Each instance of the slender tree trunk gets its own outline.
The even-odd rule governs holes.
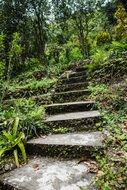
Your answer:
[[[47,61],[45,53],[46,39],[46,37],[44,29],[44,21],[45,23],[43,16],[43,12],[42,14],[40,7],[41,7],[41,3],[42,3],[40,0],[40,5],[38,5],[38,9],[36,6],[34,0],[32,4],[35,11],[35,15],[36,19],[34,23],[35,34],[36,44],[37,55],[41,62],[46,64]]]
[[[76,17],[75,16],[75,20],[78,31],[78,36],[80,44],[82,55],[85,57],[87,55],[85,42],[84,29],[83,24],[81,18],[78,17],[80,16]]]

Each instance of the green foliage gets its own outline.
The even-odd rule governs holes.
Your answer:
[[[73,60],[74,61],[82,59],[83,57],[79,48],[77,47],[76,47],[72,49],[70,53],[70,60]]]
[[[12,40],[9,53],[8,52],[9,56],[9,60],[8,73],[8,77],[10,77],[11,73],[12,71],[13,73],[13,68],[14,66],[17,71],[17,69],[21,63],[21,58],[22,48],[20,43],[21,39],[20,34],[16,32],[16,33],[13,34],[12,39]]]
[[[99,32],[97,35],[97,45],[102,45],[102,44],[111,42],[111,38],[109,33],[107,32]]]
[[[32,80],[28,81],[28,84],[21,85],[17,84],[15,84],[15,81],[12,87],[10,84],[9,89],[9,90],[14,92],[14,91],[22,89],[26,90],[24,89],[31,90],[35,90],[39,89],[39,88],[43,90],[44,89],[48,89],[54,85],[56,83],[57,79],[56,78],[48,79],[50,78],[45,78],[42,80],[38,81],[34,79],[35,80]]]
[[[44,127],[43,123],[43,119],[45,112],[43,107],[42,106],[38,106],[33,100],[29,99],[30,100],[22,99],[18,99],[16,100],[4,105],[0,113],[0,120],[1,130],[8,129],[9,129],[9,123],[10,125],[13,121],[13,118],[18,117],[20,117],[20,121],[21,125],[19,127],[26,135],[26,137],[31,137],[29,136],[37,135],[37,130],[42,129],[42,131]]]
[[[107,85],[103,84],[98,84],[93,86],[92,84],[88,86],[88,90],[89,89],[91,93],[91,97],[96,97],[97,95],[101,96],[99,95],[103,95],[109,91],[109,89]]]
[[[4,47],[5,49],[4,43],[5,37],[3,33],[1,33],[0,36],[0,58],[1,56],[0,63],[0,79],[3,78],[4,74],[5,65],[4,54]]]
[[[32,58],[25,60],[24,67],[23,71],[24,69],[26,73],[27,69],[30,73],[31,70],[32,72],[38,69],[40,70],[44,70],[44,65],[40,63],[39,59],[37,58]]]
[[[18,150],[18,148],[19,148],[22,154],[22,157],[25,163],[27,162],[27,159],[25,149],[23,142],[23,141],[25,138],[25,134],[22,132],[17,131],[19,130],[19,119],[17,116],[14,121],[14,122],[13,126],[11,130],[7,132],[5,131],[3,131],[1,136],[0,137],[0,158],[3,155],[8,152],[13,151],[14,156],[15,160],[16,166],[19,167]]]
[[[107,140],[107,146],[109,147],[114,146],[114,149],[110,148],[109,150],[113,152],[104,156],[106,157],[103,156],[103,158],[100,156],[97,157],[100,169],[103,173],[103,175],[99,177],[99,178],[97,181],[97,185],[103,189],[105,189],[105,188],[107,185],[109,189],[115,188],[116,189],[125,188],[126,184],[126,179],[125,175],[126,169],[126,153],[125,151],[127,150],[126,147],[125,149],[126,145],[127,134],[122,132],[120,128],[117,126],[118,125],[118,121],[117,121],[117,125],[113,122],[114,114],[112,118],[111,117],[109,114],[110,117],[109,118],[107,114],[106,119],[107,117],[110,122],[110,125],[108,126],[111,126],[110,131],[110,135]],[[118,152],[121,152],[122,156],[117,155]],[[117,118],[121,116],[117,115]],[[121,123],[123,120],[122,118]],[[125,121],[125,118],[124,119]]]
[[[122,41],[113,41],[112,44],[104,46],[98,49],[96,46],[93,49],[93,55],[91,56],[92,60],[91,64],[85,66],[88,68],[88,76],[90,76],[93,80],[96,79],[101,80],[102,82],[106,81],[111,82],[111,80],[114,80],[123,75],[126,74],[127,70],[126,51],[126,42]]]
[[[69,63],[68,64],[66,58],[65,60],[65,56],[63,53],[60,58],[62,61],[58,63],[57,64],[53,62],[53,64],[52,62],[48,68],[48,71],[50,74],[51,72],[53,76],[59,77],[61,73],[62,74],[68,67]]]
[[[20,44],[19,43],[21,39],[20,34],[16,32],[17,33],[14,33],[12,38],[13,38],[10,49],[9,55],[9,59],[16,58],[14,57],[19,57],[21,55],[22,49]]]
[[[91,56],[92,60],[92,63],[86,66],[87,67],[89,72],[93,72],[98,69],[98,68],[103,67],[104,63],[108,58],[109,56],[109,52],[104,51],[106,50],[101,49],[97,49],[93,55]]]
[[[123,37],[127,38],[127,34],[126,30],[127,24],[127,14],[125,8],[121,5],[119,5],[117,10],[114,16],[116,18],[117,22],[117,24],[115,28],[116,34],[116,38],[118,39],[125,38]]]
[[[97,64],[97,63],[100,64],[98,63],[103,63],[105,60],[106,62],[106,60],[108,57],[108,53],[104,50],[98,49],[96,53],[92,56],[93,60],[93,62]]]
[[[111,47],[111,52],[112,50],[116,52],[117,50],[118,53],[121,52],[127,51],[127,43],[123,41],[113,41]]]
[[[68,129],[63,127],[61,127],[57,129],[53,129],[53,132],[57,134],[64,134],[68,132]]]
[[[100,64],[104,62],[104,60],[105,62],[108,57],[107,52],[103,51],[105,50],[98,49],[96,53],[92,56],[93,63],[96,64]]]
[[[4,49],[4,43],[5,37],[3,33],[1,33],[0,36],[0,52],[1,54]]]
[[[108,135],[106,139],[105,140],[106,147],[105,152],[106,153],[102,155],[98,153],[97,157],[97,161],[99,166],[99,171],[96,179],[96,183],[98,188],[103,190],[110,189],[108,190],[117,189],[125,189],[126,185],[126,175],[125,177],[126,169],[126,160],[127,162],[126,153],[127,149],[126,147],[127,133],[122,126],[124,126],[124,123],[127,119],[127,103],[125,98],[123,97],[126,97],[126,88],[122,88],[122,82],[121,85],[116,87],[117,86],[107,86],[104,84],[90,85],[90,87],[89,87],[92,92],[91,97],[95,100],[99,110],[100,110],[101,114],[101,120],[97,125],[98,128],[102,129],[102,127],[104,127]]]
[[[3,82],[2,90],[1,99],[0,98],[1,102],[2,102],[8,90],[10,81],[11,75],[13,71],[14,65],[16,70],[19,67],[21,54],[22,52],[21,44],[20,43],[20,39],[21,41],[19,33],[17,33],[17,32],[13,34],[11,45],[10,44],[8,55],[5,55],[8,57],[5,59],[8,59],[8,64],[5,65],[6,75],[6,81]]]
[[[3,77],[4,78],[5,63],[2,61],[0,61],[0,81]]]

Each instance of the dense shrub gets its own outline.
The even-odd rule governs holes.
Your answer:
[[[121,5],[120,5],[117,10],[114,16],[116,18],[117,22],[117,24],[115,28],[116,36],[117,39],[121,39],[121,37],[127,37],[127,14],[125,8]]]
[[[110,42],[111,40],[110,34],[107,32],[99,32],[97,35],[97,45],[102,45],[102,44]]]
[[[19,117],[21,126],[20,124],[19,130],[23,131],[26,135],[26,137],[28,137],[36,134],[36,133],[39,128],[43,128],[43,117],[45,113],[44,108],[41,106],[36,105],[36,104],[33,100],[29,99],[30,100],[22,99],[17,99],[17,100],[6,103],[1,107],[0,112],[0,131],[5,130],[9,130],[10,128],[8,127],[12,124],[15,117]]]

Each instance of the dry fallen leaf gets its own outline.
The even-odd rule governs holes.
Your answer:
[[[90,164],[89,172],[90,171],[92,173],[97,173],[98,171],[98,166],[96,162],[95,161],[91,161]]]
[[[120,151],[116,153],[118,156],[127,158],[127,152],[125,151]]]
[[[118,180],[119,183],[122,183],[123,180],[122,177],[119,177]]]
[[[127,131],[127,121],[123,122],[125,123],[119,125],[120,128],[126,131]]]
[[[98,166],[96,162],[94,161],[90,161],[88,162],[84,162],[88,167],[88,172],[95,173],[99,172],[98,171]]]
[[[104,172],[100,170],[99,170],[97,174],[97,177],[100,177],[104,175]]]

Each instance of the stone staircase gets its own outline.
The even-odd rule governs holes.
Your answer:
[[[100,113],[96,108],[93,101],[90,101],[88,98],[90,92],[87,88],[87,83],[86,70],[82,67],[77,67],[74,72],[72,70],[67,77],[61,77],[56,88],[55,92],[52,97],[53,104],[47,105],[45,107],[47,116],[45,120],[45,126],[50,135],[42,135],[38,138],[33,139],[27,142],[27,150],[31,158],[28,164],[3,175],[0,176],[0,180],[2,184],[2,190],[8,189],[27,190],[79,190],[83,189],[95,190],[96,188],[91,182],[95,174],[90,173],[88,166],[84,162],[80,162],[80,158],[90,158],[94,159],[95,153],[97,151],[103,150],[103,142],[104,138],[103,134],[96,129],[96,122],[98,122],[100,117]]]

